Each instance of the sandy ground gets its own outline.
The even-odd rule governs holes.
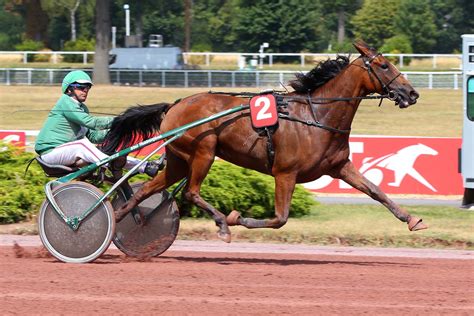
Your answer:
[[[3,235],[0,239],[0,315],[49,314],[107,314],[130,315],[140,314],[219,315],[305,314],[358,315],[474,315],[474,251],[349,248],[254,244],[178,241],[161,256],[145,262],[127,258],[112,246],[103,257],[90,264],[64,264],[50,257],[41,247],[37,236],[21,236]]]

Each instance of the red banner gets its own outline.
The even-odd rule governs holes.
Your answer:
[[[458,171],[458,150],[461,146],[462,138],[397,137],[376,136],[372,137],[363,137],[355,136],[350,138],[351,159],[355,165],[364,176],[377,185],[386,193],[395,194],[457,195],[461,195],[464,189],[461,175]],[[340,180],[334,179],[328,176],[324,176],[317,180],[303,185],[312,191],[328,193],[361,193]]]
[[[133,152],[128,155],[135,157],[142,158],[148,155],[149,154],[163,143],[163,141],[158,141]],[[165,153],[165,149],[163,148],[156,153],[161,155],[161,154]],[[136,143],[143,141],[144,140],[137,140]]]
[[[26,133],[22,131],[1,130],[0,131],[0,141],[2,142],[11,144],[20,147],[25,147],[26,145]]]

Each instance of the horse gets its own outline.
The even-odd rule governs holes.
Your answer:
[[[324,175],[342,180],[384,205],[397,219],[408,224],[408,230],[415,231],[428,228],[422,219],[412,216],[394,202],[383,192],[360,173],[349,159],[349,137],[351,125],[361,100],[372,97],[387,98],[402,108],[415,104],[419,95],[406,78],[382,55],[359,39],[353,44],[361,55],[351,62],[349,57],[339,55],[334,59],[328,59],[319,63],[308,73],[298,73],[289,85],[295,90],[283,92],[282,98],[286,101],[284,113],[280,113],[276,128],[271,135],[271,152],[269,148],[267,137],[260,134],[252,127],[249,110],[244,110],[214,120],[188,130],[179,138],[166,146],[167,164],[163,171],[149,181],[126,203],[116,210],[116,220],[119,221],[144,199],[187,177],[188,181],[183,192],[184,198],[208,213],[216,223],[218,237],[226,242],[232,241],[229,226],[240,225],[250,228],[279,228],[286,224],[295,184],[313,181]],[[132,145],[137,135],[148,139],[156,131],[163,133],[217,113],[249,102],[246,95],[205,92],[189,96],[172,104],[165,103],[132,107],[115,118],[109,131],[104,150],[113,152],[121,145]],[[275,177],[275,204],[274,217],[267,219],[244,218],[236,209],[226,216],[206,201],[200,195],[200,188],[216,156],[239,166],[252,169]]]

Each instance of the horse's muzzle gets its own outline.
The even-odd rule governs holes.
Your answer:
[[[416,103],[419,96],[419,94],[414,90],[410,91],[410,93],[401,93],[397,91],[391,90],[388,94],[388,98],[401,108],[406,108]]]

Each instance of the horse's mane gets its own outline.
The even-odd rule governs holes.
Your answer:
[[[289,82],[290,86],[298,93],[311,93],[317,88],[323,85],[331,79],[335,77],[339,72],[349,64],[349,57],[343,56],[338,55],[335,59],[328,59],[324,61],[319,62],[313,69],[306,74],[300,73],[295,73],[296,79]]]

